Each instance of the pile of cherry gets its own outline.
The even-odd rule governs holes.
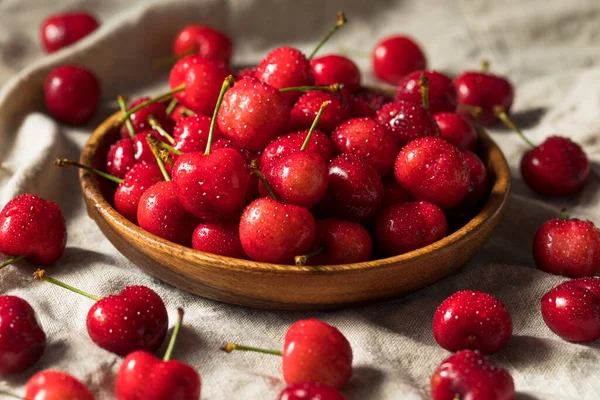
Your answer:
[[[373,51],[373,72],[383,81],[397,85],[395,98],[361,87],[361,73],[351,60],[341,55],[314,56],[327,38],[346,22],[341,12],[336,25],[308,57],[293,47],[275,48],[255,67],[240,71],[235,78],[227,65],[233,49],[229,37],[211,27],[191,25],[177,35],[173,48],[176,62],[170,73],[171,91],[157,97],[138,99],[128,106],[120,97],[122,136],[107,153],[106,172],[63,159],[57,160],[59,166],[76,165],[118,184],[114,194],[114,206],[123,216],[151,233],[174,242],[219,255],[276,263],[319,264],[351,263],[408,252],[441,239],[448,231],[447,215],[472,213],[483,200],[488,186],[486,168],[477,155],[477,126],[503,121],[532,146],[521,161],[522,177],[536,193],[557,196],[575,193],[586,184],[590,164],[581,148],[567,138],[555,136],[535,147],[508,118],[514,90],[505,78],[484,72],[467,72],[454,79],[427,69],[422,51],[409,37],[397,36],[381,41]],[[181,309],[163,361],[152,355],[163,344],[170,324],[163,300],[150,288],[130,285],[117,294],[99,298],[55,279],[39,268],[33,277],[74,291],[95,301],[88,314],[86,331],[97,346],[125,357],[116,378],[117,399],[199,399],[201,383],[197,370],[187,364],[170,360],[183,316]],[[511,375],[484,356],[504,349],[512,334],[512,318],[503,304],[491,294],[464,290],[447,297],[433,316],[433,335],[441,347],[453,352],[432,375],[431,392],[434,399],[476,398],[513,399],[515,390]],[[543,223],[534,240],[533,257],[540,270],[576,278],[551,289],[541,300],[541,313],[548,327],[563,339],[578,343],[600,339],[600,278],[592,277],[600,268],[600,232],[593,223],[563,216]],[[283,379],[289,386],[279,395],[280,400],[305,399],[338,400],[346,397],[339,391],[352,376],[352,347],[341,332],[326,323],[311,319],[295,322],[286,334],[282,352],[228,343],[222,349],[255,351],[282,356]],[[26,193],[10,201],[0,213],[0,252],[10,257],[0,269],[23,259],[42,267],[53,264],[64,253],[67,236],[65,219],[57,204]],[[43,354],[47,338],[28,302],[15,296],[0,296],[0,374],[11,374],[30,368]],[[66,65],[50,72],[44,89],[49,112],[64,123],[86,123],[96,110],[101,87],[92,72],[80,67]],[[34,375],[27,384],[25,399],[94,399],[85,385],[63,372],[47,370]],[[49,53],[70,44],[93,31],[99,24],[88,14],[76,13],[50,17],[41,29]]]

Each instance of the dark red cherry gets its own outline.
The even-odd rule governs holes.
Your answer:
[[[317,221],[317,241],[323,248],[323,262],[329,265],[357,263],[367,261],[371,258],[372,250],[372,240],[368,231],[359,223],[347,221],[335,218],[328,218],[326,219]]]
[[[422,50],[415,42],[412,38],[399,35],[386,38],[378,43],[373,50],[372,61],[373,71],[378,78],[393,85],[398,84],[403,77],[412,72],[418,70],[424,70],[427,66],[427,62]]]
[[[314,58],[310,62],[312,69],[312,73],[315,79],[315,85],[321,86],[325,86],[338,83],[343,85],[344,88],[351,92],[355,92],[360,89],[361,81],[361,75],[357,65],[352,60],[340,55],[332,54]]]
[[[384,104],[376,114],[374,119],[378,123],[391,135],[397,139],[402,146],[417,138],[424,137],[437,137],[440,135],[438,127],[435,121],[429,112],[419,104],[405,101],[397,101]]]
[[[192,238],[192,247],[197,250],[210,253],[234,258],[247,259],[248,257],[244,251],[240,240],[239,227],[238,223],[223,221],[216,221],[212,222],[204,222],[199,224],[194,231]]]
[[[383,196],[382,205],[382,209],[387,207],[393,204],[397,204],[406,202],[413,201],[411,195],[403,188],[398,184],[393,174],[385,176],[382,180],[384,189]]]
[[[71,12],[52,15],[46,18],[42,23],[40,31],[42,43],[47,53],[52,53],[70,45],[78,41],[82,38],[88,35],[97,29],[99,24],[95,17],[85,12]]]
[[[310,91],[302,95],[294,105],[290,112],[290,118],[288,127],[290,131],[296,131],[310,128],[322,104],[327,101],[331,101],[323,112],[317,126],[321,130],[326,133],[330,133],[339,125],[350,118],[350,110],[340,97],[328,92],[315,90],[316,91]]]
[[[406,101],[415,103],[422,104],[422,100],[420,86],[418,82],[423,73],[428,79],[429,88],[428,92],[429,106],[428,110],[432,115],[441,112],[455,112],[458,102],[456,89],[451,79],[445,75],[435,71],[429,71],[419,70],[405,76],[398,84],[396,95],[396,100]]]
[[[137,223],[137,216],[140,200],[145,191],[151,187],[156,183],[165,180],[157,164],[141,163],[137,163],[126,174],[122,183],[118,186],[114,196],[115,209],[126,218],[133,223]]]
[[[203,25],[192,24],[184,27],[176,36],[173,42],[173,54],[179,57],[192,54],[196,54],[206,59],[220,60],[227,64],[230,60],[232,53],[232,43],[228,36],[222,32],[214,28]]]
[[[441,138],[446,140],[460,149],[465,149],[474,151],[477,143],[477,133],[471,124],[457,113],[448,112],[434,114],[434,119],[438,126]]]
[[[359,101],[361,101],[368,105],[371,110],[373,115],[383,107],[384,105],[393,101],[393,97],[383,92],[366,88],[354,93],[354,97]],[[356,110],[352,113],[354,117],[358,117],[355,114]],[[355,108],[351,106],[352,110]]]

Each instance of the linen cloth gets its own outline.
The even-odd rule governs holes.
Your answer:
[[[156,290],[165,301],[173,326],[177,306],[185,307],[186,315],[174,357],[197,368],[203,380],[203,399],[275,399],[283,386],[278,357],[248,353],[224,354],[218,347],[227,340],[280,349],[288,326],[300,318],[315,317],[337,326],[348,337],[354,352],[354,375],[344,390],[349,399],[428,399],[430,375],[449,353],[437,345],[430,330],[433,313],[442,300],[459,289],[474,289],[492,293],[503,301],[513,316],[514,334],[508,347],[492,357],[512,373],[520,399],[600,399],[600,343],[580,345],[566,343],[550,332],[542,320],[538,306],[543,293],[566,279],[536,270],[530,249],[536,228],[566,205],[572,216],[600,222],[600,66],[600,3],[596,0],[507,0],[500,2],[478,0],[330,1],[226,0],[137,1],[99,0],[2,0],[0,10],[0,207],[20,193],[30,192],[58,202],[67,217],[69,238],[64,256],[48,272],[88,292],[103,295],[119,292],[125,285],[142,284]],[[211,301],[182,292],[145,275],[115,250],[87,215],[78,184],[76,171],[54,168],[51,163],[57,156],[77,158],[92,129],[115,109],[116,95],[153,94],[166,87],[168,69],[152,69],[150,60],[169,54],[173,36],[183,25],[194,22],[211,24],[230,34],[235,43],[234,64],[254,64],[275,46],[291,45],[308,52],[335,20],[335,13],[342,8],[350,21],[319,53],[335,52],[339,46],[368,50],[384,35],[405,32],[415,37],[425,48],[430,67],[455,75],[466,69],[477,69],[481,58],[489,59],[493,70],[510,77],[516,88],[513,118],[536,143],[555,133],[569,136],[583,146],[593,165],[593,176],[583,192],[570,198],[549,200],[534,195],[521,180],[518,166],[526,145],[515,135],[500,127],[490,130],[509,160],[513,178],[512,193],[503,222],[481,252],[456,274],[412,295],[380,304],[332,312],[281,312],[254,310]],[[20,295],[33,305],[48,336],[48,349],[40,361],[26,372],[0,379],[0,386],[20,395],[29,376],[48,367],[68,371],[90,387],[97,399],[112,399],[114,377],[122,359],[95,346],[86,334],[85,319],[92,302],[55,286],[31,280],[34,267],[23,261],[0,272],[0,294]],[[42,85],[49,69],[68,62],[90,67],[100,78],[104,103],[88,126],[75,128],[57,124],[43,109]],[[54,55],[43,56],[38,39],[39,24],[49,13],[80,8],[91,10],[103,23],[94,34]],[[369,80],[369,60],[356,59]]]

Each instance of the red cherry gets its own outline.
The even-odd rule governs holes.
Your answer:
[[[321,208],[327,215],[361,223],[365,223],[371,220],[380,210],[383,194],[383,185],[380,176],[374,168],[362,159],[352,154],[341,154],[331,161],[329,167],[329,182],[326,195],[321,204]]]
[[[111,146],[107,154],[106,167],[107,172],[119,178],[123,178],[132,167],[138,162],[135,157],[134,144],[131,139],[122,139],[111,145]]]
[[[39,400],[62,400],[66,399],[87,400],[94,400],[94,397],[85,385],[70,375],[60,371],[48,370],[44,370],[32,376],[28,381],[25,388],[25,398]]]
[[[378,78],[393,85],[398,84],[405,75],[417,70],[424,70],[428,64],[422,51],[412,38],[405,36],[393,36],[380,41],[375,47],[372,54],[373,71]]]
[[[71,12],[69,13],[57,14],[47,17],[41,24],[40,32],[42,43],[47,53],[52,53],[70,45],[78,41],[91,33],[97,29],[99,25],[98,21],[91,15],[85,12]]]
[[[420,70],[407,75],[399,82],[396,94],[396,100],[406,101],[421,104],[422,98],[420,87],[418,83],[422,73],[427,77],[429,85],[428,95],[429,101],[429,106],[428,110],[432,115],[441,112],[455,112],[457,105],[457,93],[453,82],[449,77],[436,71],[426,71]]]
[[[600,269],[600,230],[590,221],[585,220],[556,218],[548,221],[541,225],[535,236],[533,246],[533,255],[537,267],[544,271],[559,275],[565,275],[572,278],[576,278],[595,275]]]
[[[381,125],[389,134],[393,136],[399,141],[402,146],[413,140],[422,137],[438,137],[440,134],[437,124],[429,112],[419,104],[402,101],[395,101],[382,106],[375,116],[375,121]]]
[[[355,63],[346,57],[340,55],[333,54],[314,58],[310,62],[312,69],[312,73],[315,79],[315,85],[324,86],[338,83],[343,85],[345,89],[351,92],[355,92],[360,89],[361,81],[361,76],[360,71]]]
[[[382,204],[382,208],[386,208],[391,205],[396,204],[412,201],[413,200],[409,193],[403,188],[399,185],[392,174],[385,176],[382,180],[384,189],[383,196]]]
[[[205,59],[220,60],[227,64],[230,60],[232,53],[232,43],[228,36],[218,30],[208,26],[198,25],[193,24],[185,27],[176,35],[173,44],[173,54],[179,57],[192,54],[197,54]]]
[[[305,140],[309,130],[301,131],[280,136],[268,144],[262,153],[259,165],[261,169],[272,162],[288,156],[299,151]],[[317,153],[324,160],[328,161],[332,156],[332,149],[329,137],[319,130],[314,130],[305,151]],[[325,110],[331,106],[330,104]]]
[[[28,302],[16,296],[0,296],[0,374],[6,374],[19,372],[24,370],[31,366],[41,357],[44,352],[46,343],[46,335],[38,323],[35,312]]]
[[[233,222],[223,221],[216,221],[214,222],[204,222],[198,225],[192,235],[192,247],[197,250],[201,251],[233,258],[246,259],[248,258],[241,244],[239,230],[239,224]]]
[[[424,200],[437,205],[444,209],[451,208],[459,204],[468,192],[470,180],[469,169],[462,153],[454,146],[440,138],[427,137],[416,139],[409,143],[400,151],[394,167],[396,180],[404,188],[417,200]]]
[[[367,261],[371,258],[372,250],[372,240],[368,231],[360,224],[335,218],[328,218],[326,219],[317,221],[317,241],[323,246],[324,258],[325,263],[329,265],[357,263]]]
[[[60,121],[72,125],[80,125],[88,122],[96,111],[100,98],[100,87],[96,77],[92,72],[85,68],[71,65],[66,65],[55,68],[47,75],[44,86],[44,96],[46,107],[53,116]]]
[[[159,125],[167,131],[172,131],[173,124],[166,112],[166,107],[164,103],[160,102],[154,102],[131,114],[129,118],[131,120],[135,133],[139,133],[145,131],[152,130],[153,128],[148,120],[152,116],[155,118]],[[128,108],[130,110],[139,105],[151,99],[148,97],[142,97],[132,102]],[[124,125],[121,130],[121,136],[124,138],[131,138]]]
[[[367,89],[363,89],[358,92],[353,94],[352,99],[350,103],[351,115],[356,118],[367,116],[374,118],[376,112],[380,110],[384,105],[393,101],[394,98],[385,93],[374,90]],[[370,110],[370,111],[365,108],[366,105]]]
[[[281,47],[272,51],[257,65],[255,77],[261,81],[277,89],[281,89],[290,87],[311,86],[315,84],[315,80],[310,63],[304,54],[300,51],[294,48],[288,47]],[[289,92],[281,94],[288,104],[293,104],[301,95],[297,92]]]
[[[173,147],[178,150],[185,153],[199,151],[204,151],[207,145],[209,132],[212,118],[201,115],[196,115],[182,119],[176,123],[173,133],[175,140]],[[213,140],[217,140],[222,136],[221,132],[217,128],[214,133]]]
[[[541,302],[541,311],[544,321],[550,330],[565,340],[576,343],[592,342],[600,338],[600,277],[585,277],[567,281],[552,289],[543,296]]]
[[[514,400],[515,392],[514,381],[510,374],[504,369],[495,365],[488,358],[476,351],[470,350],[463,350],[452,355],[443,361],[431,378],[431,393],[433,400],[452,400],[457,398],[473,400]]]
[[[268,143],[283,132],[287,124],[289,116],[289,108],[278,90],[253,78],[240,78],[225,94],[222,105],[219,110],[217,119],[219,128],[224,136],[238,144],[254,151],[262,150]]]
[[[388,256],[393,256],[424,247],[445,237],[447,233],[447,221],[443,212],[437,205],[422,201],[420,202],[408,202],[392,205],[382,211],[375,221],[374,230],[374,239],[377,246]]]
[[[330,103],[323,113],[317,126],[318,128],[327,133],[331,132],[339,125],[350,118],[350,110],[338,96],[324,91],[317,90],[310,91],[302,95],[294,105],[290,111],[289,130],[296,131],[309,128],[316,116],[321,106],[324,102],[329,101]]]
[[[469,150],[461,150],[469,170],[470,181],[468,191],[467,193],[461,202],[457,207],[458,211],[463,211],[468,212],[483,198],[488,188],[488,176],[486,168],[480,158]]]
[[[115,209],[126,218],[133,223],[137,223],[137,216],[140,201],[145,191],[155,184],[164,180],[164,178],[158,165],[145,163],[138,163],[131,168],[125,176],[122,183],[118,186],[114,196]]]
[[[132,140],[132,143],[134,151],[134,155],[136,162],[144,162],[154,164],[158,163],[157,162],[155,157],[148,142],[148,135],[160,140],[164,138],[156,131],[152,130],[137,133]]]
[[[474,151],[477,141],[477,133],[471,124],[464,119],[459,114],[451,112],[444,112],[433,115],[436,123],[437,123],[441,137],[457,147],[463,149]]]
[[[504,304],[492,295],[478,291],[463,290],[453,294],[443,301],[437,309],[433,319],[433,332],[435,339],[441,347],[452,352],[467,349],[478,350],[485,354],[495,353],[504,348],[508,343],[512,334],[512,319]]]
[[[296,255],[307,253],[314,242],[316,226],[313,216],[306,208],[289,204],[283,204],[270,198],[259,198],[248,205],[242,215],[239,228],[241,243],[247,255],[255,261],[284,264],[292,263]]]
[[[196,115],[197,114],[190,110],[186,107],[180,104],[177,104],[169,116],[173,121],[177,122],[182,119],[192,116]]]
[[[389,134],[378,124],[373,120],[369,118],[360,118],[358,119],[352,119],[338,126],[332,134],[331,139],[334,151],[339,154],[344,153],[349,154],[353,154],[362,158],[369,163],[382,175],[384,175],[392,171],[396,158],[401,148],[400,144],[395,137]]]
[[[319,383],[307,382],[297,383],[288,385],[279,395],[278,400],[346,400],[346,397],[336,389],[330,387]]]
[[[22,194],[9,201],[0,213],[0,252],[14,258],[0,265],[1,268],[18,259],[25,257],[33,264],[42,265],[49,265],[55,262],[63,253],[67,239],[66,221],[59,206],[55,203],[31,194]]]

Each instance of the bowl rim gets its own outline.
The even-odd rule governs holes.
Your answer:
[[[389,265],[396,265],[409,260],[413,261],[418,258],[432,256],[437,250],[456,245],[464,239],[478,234],[501,213],[510,191],[511,179],[509,166],[500,148],[483,129],[477,129],[480,142],[486,149],[487,158],[484,162],[489,175],[492,170],[495,176],[495,181],[489,192],[489,197],[479,212],[464,225],[446,237],[427,246],[400,255],[358,263],[333,265],[303,266],[267,263],[227,257],[199,251],[192,248],[174,243],[147,232],[118,213],[102,195],[93,178],[93,173],[80,169],[79,178],[83,196],[88,204],[93,204],[107,222],[124,231],[130,236],[142,237],[148,246],[159,247],[171,254],[186,259],[192,259],[196,262],[244,273],[296,275],[301,274],[345,274],[358,273],[367,269],[384,268]],[[100,124],[89,138],[81,153],[80,162],[85,165],[92,165],[97,151],[103,144],[103,137],[118,128],[121,112],[118,111]]]

